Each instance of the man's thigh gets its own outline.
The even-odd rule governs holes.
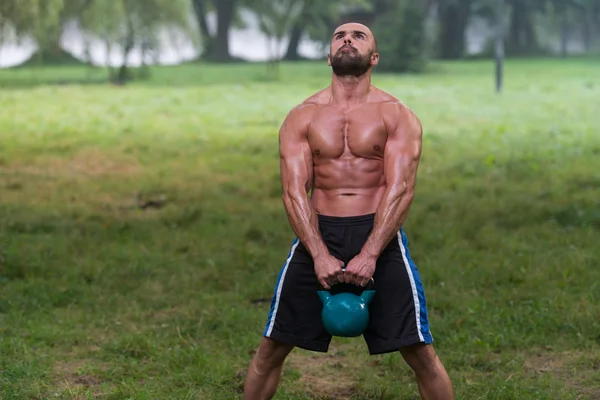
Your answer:
[[[371,354],[381,354],[396,351],[402,348],[420,343],[425,344],[431,344],[433,340],[429,327],[426,299],[424,290],[418,270],[411,258],[408,248],[408,241],[404,233],[400,231],[395,239],[391,241],[378,260],[374,277],[376,293],[370,306],[370,321],[364,337]]]
[[[321,315],[323,305],[317,293],[318,283],[312,259],[305,247],[296,239],[291,247],[290,253],[285,263],[281,269],[276,283],[264,335],[266,337],[312,351],[327,352],[331,338],[323,326]]]

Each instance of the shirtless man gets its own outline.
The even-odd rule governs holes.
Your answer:
[[[332,69],[332,84],[290,110],[279,132],[281,178],[283,186],[283,200],[290,224],[297,237],[279,274],[265,330],[259,347],[248,369],[244,393],[244,400],[270,400],[277,391],[285,359],[294,347],[320,352],[327,352],[331,338],[324,328],[321,319],[322,304],[317,292],[319,286],[334,292],[345,290],[359,293],[373,277],[376,293],[370,306],[370,322],[363,336],[371,355],[398,351],[415,373],[421,396],[424,400],[453,400],[453,389],[448,375],[433,349],[423,288],[417,268],[410,258],[403,226],[414,195],[417,169],[421,153],[422,128],[416,116],[398,100],[371,84],[371,70],[378,62],[376,42],[369,28],[361,24],[349,23],[338,27],[333,34],[328,62]]]

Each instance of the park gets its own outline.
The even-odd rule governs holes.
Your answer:
[[[265,327],[277,277],[295,237],[283,208],[278,155],[278,131],[289,110],[332,81],[326,60],[278,61],[277,75],[266,62],[189,62],[167,66],[150,66],[150,75],[121,84],[107,81],[105,68],[82,65],[37,65],[0,69],[0,398],[5,399],[241,399],[246,370]],[[496,90],[494,58],[430,60],[420,73],[373,70],[373,84],[398,98],[415,112],[423,126],[423,148],[414,201],[405,227],[411,254],[423,279],[435,349],[452,379],[457,400],[600,400],[600,73],[600,57],[592,55],[520,57],[504,59],[502,92]],[[276,399],[418,399],[415,377],[398,353],[370,357],[361,337],[334,338],[328,354],[295,349],[286,362]]]

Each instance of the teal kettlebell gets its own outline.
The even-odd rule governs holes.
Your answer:
[[[345,292],[333,294],[326,290],[319,290],[318,294],[323,304],[322,315],[321,315],[323,324],[328,333],[333,336],[344,337],[356,337],[361,335],[367,328],[369,321],[369,306],[375,294],[373,286],[374,282],[372,278],[369,285],[358,295],[353,293]]]

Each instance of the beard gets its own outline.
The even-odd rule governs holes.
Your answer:
[[[351,52],[343,51],[344,47],[348,47],[350,46],[344,46],[338,50],[338,51],[331,59],[331,66],[334,74],[341,77],[350,76],[357,77],[362,75],[370,69],[370,59],[372,54],[368,54],[363,56],[355,49],[351,47]]]

